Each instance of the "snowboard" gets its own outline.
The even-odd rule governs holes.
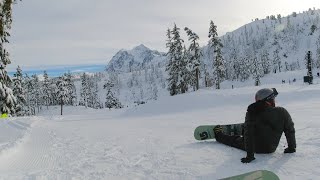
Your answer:
[[[202,126],[198,126],[194,131],[194,136],[196,140],[203,140],[214,139],[215,137],[213,129],[216,125],[200,125]],[[219,125],[222,127],[223,131],[224,134],[231,135],[242,135],[243,127],[243,123],[238,123],[240,124],[233,124],[223,125]]]
[[[280,180],[280,178],[274,173],[270,171],[264,170],[256,170],[258,171],[254,171],[243,174],[238,175],[221,179],[219,180]]]

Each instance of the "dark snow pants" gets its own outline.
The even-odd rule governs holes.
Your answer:
[[[215,137],[217,141],[223,144],[240,149],[245,151],[244,137],[242,136],[237,135],[235,136],[228,135],[221,133],[220,133]]]

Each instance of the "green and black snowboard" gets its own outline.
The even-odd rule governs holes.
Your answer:
[[[220,180],[280,180],[280,178],[274,173],[270,171],[264,170],[256,170],[258,171],[253,171],[248,173],[242,174],[235,176],[224,178]]]
[[[215,137],[213,129],[216,125],[201,125],[196,128],[194,132],[194,136],[196,140],[203,140],[214,139]],[[222,127],[223,131],[224,134],[231,135],[242,135],[243,127],[243,123],[238,123],[240,124],[233,124],[223,125],[219,125]]]

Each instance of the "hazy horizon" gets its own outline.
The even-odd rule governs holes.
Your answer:
[[[105,69],[106,65],[100,64],[101,65],[98,64],[94,65],[72,65],[66,66],[58,65],[43,67],[33,67],[25,68],[21,67],[23,74],[27,74],[30,76],[36,74],[36,75],[40,75],[44,73],[45,70],[50,77],[57,77],[62,75],[65,73],[70,72],[74,74],[79,73],[87,72],[90,73],[99,72],[103,72]],[[14,69],[9,69],[8,72],[9,76],[13,77],[13,76],[16,72],[16,70]]]

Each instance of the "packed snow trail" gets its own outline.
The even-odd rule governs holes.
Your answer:
[[[124,178],[130,177],[137,178],[141,178],[152,177],[156,179],[160,177],[177,178],[185,178],[189,173],[190,169],[179,168],[175,163],[175,155],[172,149],[163,153],[159,148],[159,144],[163,144],[163,140],[154,135],[155,132],[152,123],[131,120],[125,123],[118,119],[116,122],[106,117],[107,113],[103,112],[100,117],[96,114],[94,119],[90,119],[89,116],[78,115],[66,116],[64,118],[43,116],[38,119],[29,133],[23,138],[23,142],[8,152],[4,153],[0,156],[0,171],[3,178],[28,178],[32,177],[51,178],[64,178],[68,179],[72,178],[87,179]],[[141,122],[141,129],[137,128]],[[161,128],[159,134],[164,129]],[[108,127],[112,124],[112,128]]]
[[[257,154],[256,160],[249,164],[241,164],[240,158],[245,156],[245,152],[212,141],[198,142],[193,137],[193,129],[202,124],[223,124],[243,122],[247,105],[253,100],[252,94],[260,87],[247,87],[231,90],[201,90],[197,92],[171,97],[164,97],[157,101],[128,109],[112,110],[95,110],[82,107],[65,107],[65,115],[59,116],[60,108],[52,107],[38,116],[25,118],[12,118],[8,120],[1,120],[0,141],[6,146],[0,146],[0,179],[143,179],[218,179],[260,169],[273,171],[282,179],[317,179],[320,175],[319,165],[320,161],[318,154],[320,148],[319,137],[320,123],[318,119],[320,115],[320,86],[282,86],[275,86],[280,93],[277,99],[278,105],[286,107],[292,116],[295,123],[297,144],[297,152],[293,154],[282,154],[286,144],[284,134],[275,153],[267,155]]]

